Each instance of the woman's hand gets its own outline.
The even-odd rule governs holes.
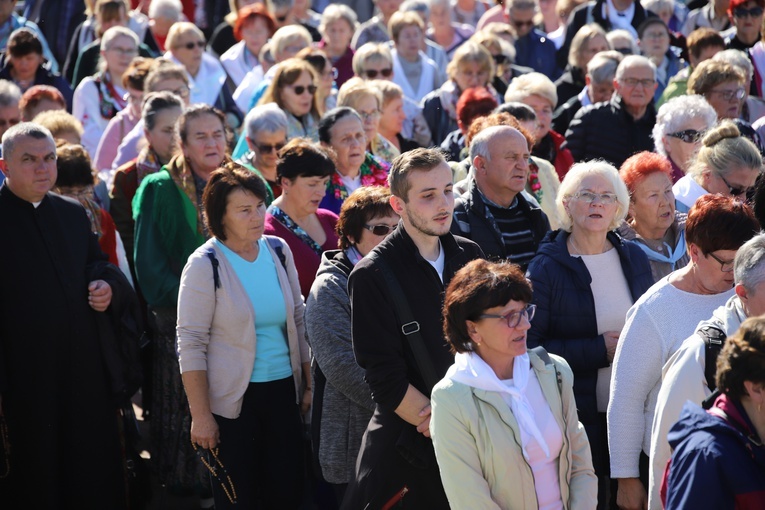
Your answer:
[[[220,441],[219,434],[219,429],[216,421],[212,414],[210,413],[198,418],[192,418],[191,429],[191,441],[196,444],[205,449],[211,449],[216,447]]]
[[[303,393],[303,396],[301,402],[301,414],[305,414],[309,411],[312,401],[312,388],[306,387]]]
[[[431,418],[431,405],[429,404],[420,411],[419,416],[424,419],[417,427],[417,431],[422,434],[426,437],[430,438],[430,433],[429,426]]]
[[[612,363],[615,356],[616,349],[618,344],[618,340],[621,332],[615,331],[608,331],[603,333],[603,336],[605,341],[605,345],[607,352],[607,359],[609,363]]]

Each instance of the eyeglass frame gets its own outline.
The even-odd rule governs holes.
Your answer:
[[[725,261],[714,255],[711,251],[704,256],[710,256],[721,265],[720,270],[725,273],[733,272],[734,268],[734,260],[729,261]],[[725,269],[726,265],[730,265],[729,269]]]
[[[393,73],[393,67],[389,68],[386,68],[378,70],[373,69],[371,70],[365,70],[364,73],[368,79],[377,79],[378,74],[384,78],[389,78]]]
[[[313,96],[319,88],[315,85],[311,84],[307,86],[299,85],[289,85],[288,87],[292,89],[293,93],[298,96],[302,95],[307,91]]]
[[[371,112],[366,112],[356,111],[364,122],[378,118],[383,114],[380,110],[375,110]]]
[[[732,13],[733,17],[743,18],[746,17],[756,18],[757,17],[762,16],[765,11],[764,7],[757,6],[747,9],[741,6],[733,9]]]
[[[184,44],[180,44],[174,47],[177,48],[184,48],[190,51],[194,50],[196,48],[194,47],[203,48],[206,46],[206,42],[204,40],[200,41],[191,41]]]
[[[596,193],[589,191],[579,191],[569,196],[570,198],[578,200],[590,204],[596,203],[596,199],[598,199],[598,202],[604,205],[612,205],[618,202],[618,195],[615,193]],[[592,199],[589,200],[583,196],[586,195],[591,195]]]
[[[728,188],[732,196],[736,197],[740,196],[745,195],[752,190],[752,187],[739,188],[739,187],[732,186],[722,174],[718,172],[717,175],[724,183]]]
[[[530,323],[534,319],[536,308],[536,304],[527,304],[523,309],[511,312],[505,315],[491,314],[482,314],[478,316],[478,319],[490,318],[503,319],[509,328],[513,329],[519,326],[524,315]],[[514,324],[511,324],[511,320],[514,315],[518,318],[514,320]]]
[[[685,143],[696,143],[700,141],[706,133],[706,129],[701,131],[693,129],[687,129],[679,131],[672,133],[667,133],[666,136],[678,139]],[[695,139],[689,140],[685,139],[689,136],[693,136]]]
[[[746,94],[746,90],[742,87],[738,87],[737,89],[733,90],[722,91],[718,90],[709,90],[707,94],[719,94],[725,101],[729,101],[734,98],[734,94],[737,100],[743,100]]]
[[[363,228],[369,231],[375,235],[381,237],[386,236],[393,232],[398,228],[398,224],[393,226],[382,224],[372,225],[368,224],[364,224]],[[374,231],[377,229],[384,229],[386,233],[379,233]]]
[[[271,153],[275,151],[277,152],[281,150],[286,144],[286,142],[282,143],[272,144],[262,144],[254,143],[255,147],[256,147],[259,153]]]

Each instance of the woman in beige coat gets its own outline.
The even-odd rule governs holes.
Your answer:
[[[526,351],[526,334],[534,315],[531,287],[517,265],[474,260],[458,272],[447,289],[444,308],[444,332],[455,354],[455,363],[431,393],[432,413],[430,428],[443,484],[451,507],[457,509],[564,509],[568,510],[595,509],[597,502],[597,480],[593,471],[589,444],[583,427],[578,421],[573,392],[573,373],[564,360],[538,349]]]

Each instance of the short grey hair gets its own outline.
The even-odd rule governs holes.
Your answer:
[[[53,147],[55,153],[55,141],[50,131],[45,127],[39,124],[32,122],[23,122],[10,127],[2,136],[2,151],[3,157],[7,159],[13,152],[16,144],[23,137],[29,137],[40,140],[44,139],[48,139]]]
[[[17,106],[22,96],[22,93],[19,87],[14,83],[8,80],[0,80],[0,107]]]
[[[135,43],[136,49],[138,49],[140,42],[138,36],[131,30],[122,26],[114,26],[105,31],[101,39],[100,46],[101,51],[107,51],[112,41],[121,36],[128,37]]]
[[[538,10],[538,2],[535,0],[505,0],[505,12],[508,12],[512,9],[524,10],[531,9]]]
[[[598,53],[590,60],[587,66],[586,74],[590,77],[591,83],[597,84],[608,83],[612,82],[615,76],[618,65],[623,60],[623,55],[617,51],[611,50]]]
[[[675,5],[674,0],[642,0],[641,5],[644,9],[652,12],[658,16],[662,9],[667,9],[674,13]]]
[[[742,245],[738,250],[735,256],[734,263],[734,279],[736,284],[742,284],[747,290],[751,292],[761,283],[765,280],[765,232],[761,232]]]
[[[327,6],[321,15],[321,19],[318,30],[322,35],[324,35],[329,24],[341,20],[343,20],[349,24],[351,32],[355,32],[359,26],[357,14],[348,6],[344,4],[332,3]]]
[[[152,0],[149,7],[148,13],[149,19],[164,18],[169,20],[180,21],[183,8],[181,2],[178,0]]]
[[[504,133],[514,132],[526,139],[520,131],[510,126],[504,125],[500,125],[487,128],[479,132],[471,141],[469,149],[469,159],[471,164],[476,156],[479,156],[488,161],[490,160],[490,144],[495,137]]]
[[[399,12],[415,12],[423,15],[427,21],[430,16],[430,3],[426,0],[406,0],[400,5]]]
[[[565,204],[569,201],[574,194],[578,192],[582,182],[587,176],[599,176],[605,178],[612,186],[617,197],[617,210],[608,230],[616,229],[626,217],[630,201],[630,196],[626,184],[622,181],[616,168],[604,160],[593,160],[574,164],[566,174],[560,186],[555,202],[562,229],[568,232],[572,231],[573,220],[566,210]]]
[[[620,64],[618,65],[615,76],[617,81],[621,79],[626,71],[633,68],[642,67],[649,68],[652,70],[654,81],[657,77],[657,67],[651,60],[644,56],[640,55],[629,55],[624,57]]]
[[[752,62],[744,52],[736,49],[726,49],[715,54],[712,58],[713,61],[718,61],[727,63],[737,68],[745,73],[749,80],[753,79],[754,69]]]
[[[628,41],[633,55],[638,55],[641,53],[634,36],[628,31],[624,29],[618,29],[610,31],[605,35],[611,47],[615,49],[617,45],[615,44],[617,40],[621,40]]]
[[[663,156],[667,156],[666,148],[663,139],[669,133],[673,133],[681,130],[693,119],[699,118],[705,121],[705,131],[711,128],[717,123],[717,115],[714,109],[702,95],[683,95],[672,99],[661,106],[658,111],[655,124],[652,133],[656,151]]]
[[[270,104],[260,105],[250,110],[244,120],[244,124],[248,138],[253,139],[257,133],[261,131],[265,132],[272,133],[282,130],[286,133],[288,129],[288,120],[285,113],[274,103],[268,103]]]

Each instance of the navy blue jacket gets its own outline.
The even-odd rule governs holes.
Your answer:
[[[529,67],[540,73],[546,75],[550,80],[555,81],[561,75],[562,71],[558,66],[556,60],[556,48],[554,43],[547,36],[544,32],[535,28],[530,32],[517,40],[515,44],[516,52],[516,57],[515,62],[517,65]]]
[[[528,334],[528,348],[541,345],[549,352],[564,357],[573,370],[575,379],[574,390],[580,420],[587,430],[591,445],[595,445],[603,430],[598,415],[596,397],[597,370],[608,366],[604,336],[598,334],[594,300],[590,285],[592,279],[586,266],[580,257],[572,257],[565,244],[570,233],[557,229],[546,236],[528,269],[527,276],[531,280],[533,291],[533,301],[538,306]],[[606,237],[616,248],[634,302],[654,283],[648,259],[638,246],[622,238],[614,232],[609,232]]]
[[[724,406],[729,421],[713,415],[691,402],[686,403],[678,421],[670,430],[668,435],[669,443],[674,450],[666,477],[666,509],[705,508],[719,510],[759,510],[765,508],[765,449],[748,437],[754,429],[748,417],[739,403],[729,400]],[[719,409],[719,398],[712,410]]]

